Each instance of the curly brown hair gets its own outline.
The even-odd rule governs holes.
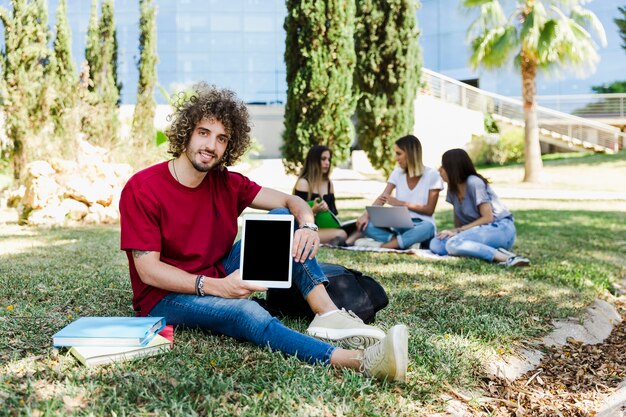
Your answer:
[[[250,136],[249,113],[244,103],[238,99],[233,91],[226,89],[221,89],[203,82],[193,85],[191,94],[184,92],[178,94],[172,104],[175,112],[167,117],[171,124],[166,133],[169,141],[169,153],[175,157],[179,157],[185,150],[193,132],[199,122],[204,119],[216,120],[222,123],[229,138],[227,148],[219,164],[220,168],[234,165],[249,148],[251,141]]]

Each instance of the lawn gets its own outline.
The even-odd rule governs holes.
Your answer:
[[[530,258],[534,264],[529,268],[509,269],[475,260],[457,259],[448,262],[425,260],[407,255],[352,252],[321,248],[319,260],[342,264],[378,278],[388,292],[391,304],[377,315],[377,324],[385,329],[400,321],[410,328],[408,383],[398,384],[365,379],[358,373],[302,364],[296,360],[225,338],[194,330],[176,330],[172,353],[129,363],[89,369],[80,366],[64,351],[51,348],[51,335],[76,317],[92,315],[133,315],[125,254],[119,251],[119,231],[117,226],[73,228],[23,228],[9,222],[0,225],[0,415],[56,415],[60,414],[265,416],[274,415],[426,415],[445,406],[439,397],[450,387],[475,387],[483,374],[481,361],[487,354],[509,352],[524,341],[549,331],[551,319],[579,314],[594,298],[610,295],[614,283],[626,276],[626,201],[568,201],[509,199],[504,201],[515,214],[519,238],[513,250]],[[586,170],[605,165],[602,178],[621,176],[625,159],[621,155],[584,165],[584,158],[552,162],[563,169],[555,168],[554,174],[566,179],[573,171],[586,178]],[[345,220],[359,213],[366,200],[339,200],[341,215]],[[439,228],[451,226],[452,216],[449,206],[442,200],[436,212]],[[501,178],[519,166],[488,170],[490,178]],[[288,319],[288,324],[303,331],[308,323]],[[594,190],[611,191],[598,186]]]

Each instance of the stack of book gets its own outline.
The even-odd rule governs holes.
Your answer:
[[[92,366],[156,355],[170,350],[173,344],[173,328],[170,324],[166,326],[165,317],[82,317],[71,323],[53,335],[53,346],[58,347],[70,347],[69,352],[80,362],[86,366]]]

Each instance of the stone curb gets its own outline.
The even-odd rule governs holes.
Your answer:
[[[598,411],[597,417],[626,417],[626,379],[619,384],[619,389],[610,396],[603,401],[603,404]]]
[[[613,305],[603,300],[597,299],[589,306],[581,319],[571,318],[560,320],[553,320],[554,330],[539,340],[539,344],[547,346],[566,346],[568,338],[572,338],[584,344],[598,344],[605,340],[611,333],[614,327],[623,320]],[[513,381],[523,374],[536,368],[543,357],[543,353],[535,349],[522,349],[515,354],[497,358],[488,358],[483,365],[488,375]]]
[[[571,318],[553,321],[554,330],[539,340],[538,343],[547,346],[566,346],[568,338],[572,338],[585,344],[598,344],[605,340],[611,333],[614,327],[623,320],[613,305],[604,300],[596,299],[587,309],[581,319]],[[544,356],[542,352],[536,349],[522,348],[512,355],[502,356],[493,356],[485,360],[483,366],[486,373],[491,376],[509,381],[513,381],[522,375],[537,368]],[[605,400],[597,417],[626,417],[626,380],[620,384],[621,388]],[[443,397],[448,401],[445,416],[450,417],[461,417],[467,414],[468,408],[464,402],[450,397]],[[470,397],[478,399],[481,397],[473,393]]]

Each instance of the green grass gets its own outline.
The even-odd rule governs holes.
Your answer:
[[[508,269],[476,260],[458,259],[447,262],[425,260],[409,255],[368,253],[321,249],[319,260],[346,265],[378,278],[388,292],[391,304],[377,315],[377,324],[385,329],[397,322],[407,323],[411,333],[408,382],[404,384],[384,383],[367,379],[354,372],[309,365],[241,342],[195,330],[176,330],[172,353],[129,363],[90,369],[80,366],[63,350],[51,348],[51,335],[78,316],[99,315],[132,315],[130,286],[125,255],[120,251],[118,226],[49,229],[21,228],[10,222],[0,227],[0,415],[213,415],[220,416],[319,415],[427,415],[444,405],[438,398],[448,384],[458,387],[474,387],[483,374],[481,361],[487,354],[508,352],[522,342],[547,332],[552,319],[579,314],[594,298],[611,293],[613,284],[626,276],[626,201],[549,201],[520,199],[504,201],[515,214],[519,238],[513,250],[528,256],[534,263],[530,268]],[[366,201],[338,200],[343,219],[357,215]],[[450,227],[453,218],[449,206],[442,200],[436,214],[439,228]],[[305,321],[287,320],[287,324],[301,331],[307,327]]]

